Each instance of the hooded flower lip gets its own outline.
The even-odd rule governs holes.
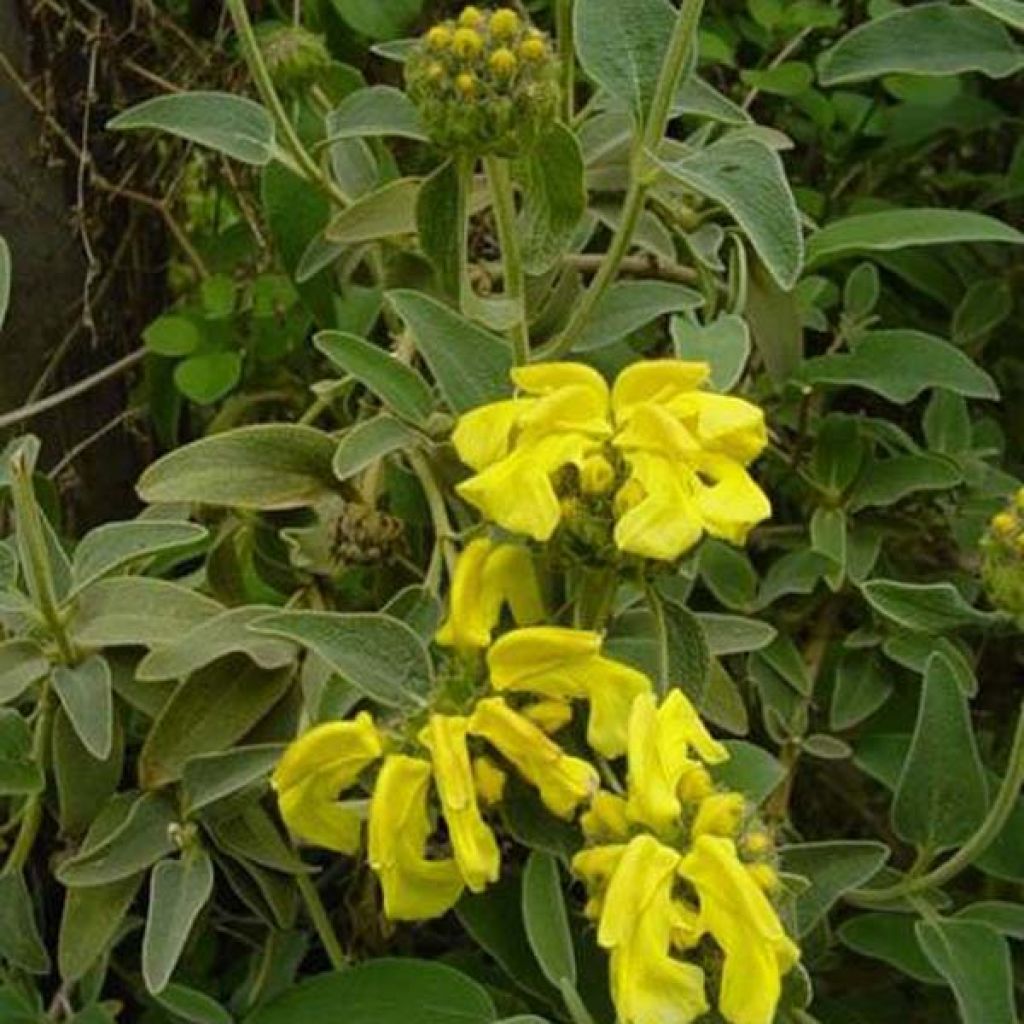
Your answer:
[[[620,854],[618,849],[603,900],[598,929],[598,943],[611,952],[610,971],[613,997],[621,1024],[690,1024],[708,1010],[703,972],[700,967],[671,957],[673,931],[677,926],[678,913],[672,893],[681,855],[647,834],[634,837]]]
[[[680,690],[673,690],[658,707],[652,694],[642,695],[633,702],[629,722],[629,794],[626,813],[631,820],[642,823],[657,831],[666,831],[675,828],[682,810],[680,785],[689,773],[701,765],[689,756],[694,751],[705,763],[716,764],[728,759],[728,751],[710,735],[693,706]]]
[[[463,878],[454,859],[430,860],[425,857],[425,846],[432,830],[427,811],[428,791],[432,774],[430,763],[403,755],[390,755],[384,761],[375,786],[370,811],[368,853],[370,865],[380,879],[386,916],[393,920],[419,920],[440,916],[456,903],[464,888]]]
[[[500,852],[493,832],[483,820],[477,799],[476,786],[467,744],[470,721],[467,717],[434,714],[419,735],[420,742],[431,752],[434,775],[456,862],[467,887],[474,892],[480,892],[490,883],[497,880],[500,870]]]
[[[491,641],[491,634],[499,621],[503,607],[507,604],[516,622],[527,625],[543,618],[544,608],[539,585],[530,553],[524,546],[513,544],[496,544],[485,537],[471,541],[459,557],[451,587],[449,615],[435,637],[438,644],[464,650],[487,647]]]
[[[659,560],[674,560],[694,546],[705,533],[741,544],[752,527],[772,514],[770,503],[745,468],[764,449],[767,438],[762,410],[741,398],[697,390],[708,379],[708,364],[670,360],[641,361],[621,371],[611,391],[596,370],[579,363],[541,363],[511,371],[520,393],[516,397],[471,411],[460,419],[452,438],[460,458],[476,472],[456,489],[487,518],[510,530],[545,542],[556,531],[563,513],[553,478],[563,467],[574,466],[585,494],[603,494],[612,481],[594,482],[595,459],[602,458],[615,477],[614,461],[605,457],[615,451],[627,471],[614,504],[618,521],[613,535],[619,550]]]
[[[487,657],[491,683],[495,690],[531,693],[542,697],[588,700],[590,707],[587,735],[589,745],[604,756],[617,757],[626,751],[626,728],[632,703],[638,695],[651,693],[651,684],[646,675],[630,666],[601,655],[602,636],[596,632],[565,628],[540,626],[514,630],[500,637],[489,650]]]
[[[732,1024],[771,1024],[781,991],[781,979],[799,960],[800,950],[786,934],[773,907],[744,864],[738,858],[735,845],[731,840],[709,835],[697,837],[690,852],[680,861],[678,871],[696,890],[700,904],[696,927],[700,933],[709,933],[726,955],[718,1003],[721,1014]]]
[[[587,762],[567,754],[536,725],[512,709],[500,698],[487,698],[478,702],[470,720],[470,732],[484,739],[516,768],[519,773],[538,790],[542,802],[557,816],[569,819],[580,804],[588,800],[598,787],[597,771]]]
[[[356,813],[338,800],[339,794],[354,784],[362,771],[381,756],[383,749],[380,737],[369,714],[363,712],[352,721],[324,723],[310,730],[289,746],[273,773],[271,781],[276,791],[283,820],[291,832],[304,841],[346,854],[354,853],[360,844],[361,820]]]

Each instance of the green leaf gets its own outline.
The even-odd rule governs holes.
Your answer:
[[[530,854],[523,873],[522,905],[523,919],[529,944],[547,979],[558,988],[565,982],[574,987],[576,983],[576,963],[557,859],[552,854],[535,850]]]
[[[952,667],[942,654],[934,654],[926,667],[916,726],[898,784],[892,808],[893,829],[901,838],[934,852],[957,846],[973,834],[984,818],[988,804],[988,789],[971,724],[968,706]],[[950,765],[956,765],[955,773],[950,771]]]
[[[173,377],[175,385],[186,398],[199,405],[211,405],[230,393],[240,381],[242,373],[243,357],[239,351],[214,351],[188,357],[175,367]]]
[[[295,611],[269,616],[253,625],[258,632],[290,639],[313,651],[330,664],[332,668],[369,697],[387,706],[402,707],[422,705],[433,684],[433,670],[424,644],[408,625],[387,615],[376,613],[341,613]]]
[[[183,633],[223,611],[220,603],[177,584],[149,577],[116,577],[95,582],[81,594],[69,623],[70,630],[75,639],[84,647],[147,646],[176,642]]]
[[[52,744],[52,765],[62,836],[76,837],[84,833],[115,792],[123,774],[124,757],[124,734],[115,713],[113,736],[110,753],[106,759],[98,760],[92,756],[82,743],[63,709],[58,709],[54,721]]]
[[[390,182],[362,196],[334,217],[326,229],[325,235],[328,241],[348,245],[353,245],[395,236],[415,234],[416,228],[416,206],[422,178],[401,178]]]
[[[200,810],[266,777],[280,759],[283,748],[280,744],[261,744],[191,757],[185,764],[183,772],[183,808],[190,817]]]
[[[330,124],[330,140],[387,136],[399,136],[421,141],[429,141],[429,136],[422,125],[416,105],[400,90],[390,86],[380,85],[357,90],[349,94],[332,113]]]
[[[374,40],[398,40],[411,26],[421,11],[423,0],[389,0],[384,5],[378,0],[331,0],[334,9],[345,23],[362,35]]]
[[[831,730],[840,731],[853,727],[876,712],[888,699],[892,692],[892,684],[882,669],[876,654],[869,650],[844,650],[841,655],[836,671],[836,677],[830,706],[829,723]]]
[[[435,402],[430,388],[417,372],[384,349],[352,334],[339,331],[322,331],[315,336],[314,345],[341,371],[353,377],[401,417],[419,425],[423,424],[432,412]]]
[[[154,722],[139,754],[139,779],[143,788],[154,789],[180,779],[187,761],[195,756],[225,750],[240,740],[278,703],[291,686],[293,673],[291,667],[269,671],[261,669],[241,655],[229,655],[196,672],[179,685]]]
[[[145,502],[192,502],[264,510],[277,510],[306,507],[335,492],[336,484],[330,467],[335,445],[327,434],[306,426],[278,423],[243,427],[210,436],[169,453],[144,472],[137,486],[140,495]]]
[[[962,346],[970,345],[982,340],[1011,316],[1014,309],[1014,296],[1008,281],[1001,278],[984,278],[973,283],[955,310],[952,326],[952,333],[955,343]]]
[[[750,333],[746,321],[736,314],[727,313],[721,315],[709,324],[703,325],[679,316],[672,318],[671,330],[676,353],[680,359],[707,362],[711,370],[711,384],[715,391],[727,392],[734,388],[743,375],[750,355],[751,347]]]
[[[711,655],[718,657],[762,649],[771,643],[777,634],[775,628],[768,623],[755,619],[738,616],[705,612],[698,612],[697,617],[706,638]]]
[[[650,595],[656,635],[659,646],[658,661],[661,685],[666,689],[679,688],[699,707],[704,698],[709,677],[711,656],[706,638],[699,622],[683,601],[676,598],[668,587],[662,586]]]
[[[3,327],[9,307],[11,291],[12,271],[12,264],[10,248],[5,238],[0,234],[0,330]]]
[[[975,6],[1019,30],[1024,31],[1024,2],[1020,0],[968,0]]]
[[[209,535],[204,527],[192,523],[146,519],[108,523],[89,531],[76,548],[72,559],[73,593],[80,591],[94,582],[142,559],[186,549],[203,542]]]
[[[583,157],[576,136],[569,128],[557,122],[540,139],[535,147],[515,164],[515,176],[522,190],[522,255],[526,273],[533,275],[541,275],[554,267],[567,250],[586,207]]]
[[[843,509],[822,505],[817,508],[812,516],[810,526],[811,549],[829,559],[834,567],[826,573],[826,580],[831,590],[838,591],[841,587],[847,570],[848,526],[847,516]]]
[[[778,153],[754,138],[727,138],[674,162],[659,162],[659,166],[676,181],[721,204],[742,228],[776,284],[783,290],[791,289],[800,275],[804,257],[803,240],[799,214]]]
[[[949,490],[963,482],[962,471],[951,461],[943,457],[925,454],[899,455],[885,460],[872,460],[868,465],[859,486],[854,489],[850,501],[850,508],[853,512],[872,507],[886,507],[897,503],[910,495],[925,491]]]
[[[333,462],[333,470],[338,481],[346,481],[378,461],[396,452],[418,446],[421,438],[416,432],[399,420],[385,413],[381,413],[369,419],[357,423],[343,434],[338,443]]]
[[[101,654],[93,654],[75,666],[57,665],[54,670],[52,678],[54,689],[72,725],[88,752],[101,761],[110,756],[113,739],[113,698],[110,666]]]
[[[673,102],[671,116],[675,117],[688,115],[720,122],[729,125],[743,125],[751,122],[751,117],[745,110],[705,81],[692,73],[682,83]]]
[[[779,852],[783,868],[786,872],[809,878],[810,886],[797,897],[796,908],[797,936],[806,935],[817,923],[823,919],[843,894],[862,885],[876,875],[886,862],[890,854],[889,848],[882,843],[866,841],[829,841],[809,843],[783,847]]]
[[[932,655],[936,652],[942,653],[955,673],[962,692],[969,698],[975,695],[978,685],[972,664],[959,647],[946,637],[903,631],[886,638],[883,645],[884,654],[896,663],[917,673],[923,674]]]
[[[255,621],[275,611],[274,607],[254,604],[226,610],[181,633],[172,641],[153,650],[138,664],[135,674],[139,681],[182,679],[226,655],[242,653],[262,669],[279,669],[294,662],[297,654],[295,646],[277,639],[259,636],[247,628]]]
[[[700,548],[700,572],[705,584],[715,597],[728,608],[742,611],[750,608],[754,603],[757,586],[757,575],[745,554],[734,547],[718,540],[706,540]]]
[[[475,943],[493,958],[510,979],[527,992],[539,998],[551,998],[553,992],[532,951],[522,918],[522,891],[520,885],[512,879],[502,879],[481,894],[466,893],[457,904],[456,912],[459,922]]]
[[[464,413],[476,407],[509,396],[511,392],[509,372],[513,364],[512,352],[505,339],[484,330],[428,295],[409,290],[388,291],[386,298],[407,325],[413,342],[430,369],[444,398],[455,413]]]
[[[61,978],[67,982],[79,981],[107,951],[117,935],[127,913],[141,886],[144,875],[140,872],[106,884],[68,889],[65,896],[58,941],[58,962]]]
[[[29,640],[11,640],[0,644],[0,703],[6,703],[19,697],[26,689],[46,676],[50,670],[50,663],[36,644]]]
[[[773,67],[762,70],[745,70],[741,72],[741,79],[745,84],[762,92],[785,97],[795,97],[808,90],[813,83],[814,75],[812,68],[807,63],[796,61],[786,61]]]
[[[441,963],[420,960],[382,958],[356,965],[340,972],[318,975],[301,982],[248,1017],[245,1024],[294,1024],[298,1021],[332,1022],[342,1012],[345,1024],[486,1024],[497,1020],[494,1007],[486,990],[463,974]]]
[[[156,1001],[176,1018],[192,1024],[232,1024],[232,1016],[213,999],[204,993],[177,983],[168,983],[156,996]]]
[[[698,292],[684,285],[658,281],[628,280],[616,282],[599,299],[574,349],[578,352],[588,352],[611,346],[664,314],[703,306],[703,299]]]
[[[993,78],[1008,77],[1024,67],[1024,52],[999,23],[980,11],[943,3],[925,3],[909,9],[898,10],[858,26],[823,55],[819,64],[820,82],[827,86],[852,83],[895,73],[938,76],[977,71]]]
[[[184,852],[180,859],[161,861],[152,871],[146,924],[142,944],[141,972],[147,988],[151,993],[159,993],[166,987],[183,950],[196,919],[212,894],[214,880],[212,862],[202,849],[191,849]]]
[[[741,792],[755,805],[760,805],[779,785],[785,777],[786,771],[782,764],[772,755],[761,747],[743,740],[726,740],[725,745],[730,755],[728,760],[709,769],[715,781],[727,788]]]
[[[874,609],[886,618],[911,631],[940,634],[965,626],[986,626],[998,620],[998,615],[978,611],[966,602],[958,590],[950,583],[916,584],[887,580],[871,580],[861,586],[861,592]]]
[[[267,164],[273,157],[275,133],[273,119],[267,110],[257,103],[244,97],[218,92],[182,92],[155,97],[129,109],[107,123],[109,130],[154,129],[164,131],[215,150],[241,162],[258,166]]]
[[[164,314],[153,321],[142,331],[142,339],[147,349],[154,354],[169,357],[180,357],[190,355],[198,348],[202,340],[200,331],[195,321],[188,317],[176,314]]]
[[[577,0],[574,9],[574,33],[578,58],[587,76],[613,97],[626,103],[638,121],[643,122],[651,105],[677,14],[666,0]]]
[[[1024,234],[999,220],[976,212],[923,207],[911,209],[897,209],[853,215],[830,223],[809,238],[807,250],[807,268],[812,269],[830,261],[865,252],[886,252],[910,247],[964,243],[1024,243]]]
[[[933,392],[922,418],[922,428],[929,448],[933,451],[952,456],[956,456],[966,453],[971,447],[973,430],[967,403],[962,397],[943,390],[937,390]]]
[[[862,914],[843,923],[837,930],[837,935],[843,944],[861,955],[885,962],[912,978],[930,984],[942,984],[942,976],[933,968],[921,949],[915,933],[915,920],[911,915],[880,913]]]
[[[32,756],[32,734],[26,719],[14,709],[0,708],[0,796],[22,796],[40,792],[44,786],[43,769]]]
[[[974,922],[936,918],[917,922],[915,930],[922,949],[934,968],[942,975],[953,990],[963,1024],[1010,1024],[1018,1019],[1014,995],[1012,966],[1007,940],[985,925]]]
[[[33,974],[47,974],[50,969],[50,960],[36,924],[33,902],[22,873],[14,870],[6,870],[0,874],[0,957]]]
[[[760,260],[752,259],[747,284],[747,304],[745,313],[755,345],[764,361],[770,380],[777,388],[787,383],[801,364],[804,349],[802,317],[795,291],[780,288]]]
[[[998,901],[981,901],[966,906],[955,914],[958,920],[968,920],[982,923],[1003,935],[1016,939],[1024,939],[1024,904]]]
[[[111,828],[103,828],[102,838],[86,843],[76,855],[61,863],[55,872],[59,880],[68,887],[89,887],[103,885],[138,874],[175,849],[169,828],[176,823],[176,816],[170,804],[158,793],[141,794],[129,804],[114,805],[122,819]],[[97,819],[89,835],[100,831],[101,820]]]
[[[462,258],[467,228],[462,204],[469,201],[461,192],[458,160],[453,158],[439,165],[422,183],[416,207],[416,222],[420,247],[433,266],[442,290],[453,299],[459,294],[460,275],[463,271]]]
[[[808,360],[802,370],[802,377],[810,383],[863,387],[899,404],[907,404],[928,388],[943,388],[966,397],[996,399],[1000,395],[993,379],[958,349],[939,338],[913,330],[872,331],[862,338],[853,352],[822,356]]]

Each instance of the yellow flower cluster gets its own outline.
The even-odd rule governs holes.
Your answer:
[[[763,411],[743,399],[700,390],[710,374],[706,363],[669,360],[640,361],[620,373],[611,391],[598,371],[579,363],[541,363],[512,370],[517,396],[472,410],[460,418],[452,437],[458,455],[476,473],[457,487],[458,493],[489,520],[510,531],[546,542],[561,522],[566,501],[611,498],[615,545],[621,551],[659,560],[674,560],[689,550],[706,534],[742,544],[751,528],[771,514],[770,502],[746,470],[767,444]]]
[[[364,813],[356,787],[369,791],[368,860],[380,883],[386,916],[396,921],[432,918],[450,910],[466,889],[478,893],[499,877],[502,856],[486,810],[503,799],[508,770],[519,773],[553,814],[569,821],[577,816],[587,845],[574,857],[573,868],[588,888],[587,914],[597,922],[599,943],[609,951],[612,992],[621,1024],[687,1024],[708,1010],[705,971],[709,936],[722,962],[718,1010],[730,1024],[771,1024],[784,976],[800,957],[768,898],[777,885],[771,837],[754,823],[742,795],[716,788],[707,768],[728,759],[728,750],[709,733],[693,705],[677,688],[659,703],[645,674],[604,654],[599,632],[531,624],[546,619],[540,583],[526,547],[481,538],[470,543],[457,563],[448,614],[435,639],[456,652],[453,667],[476,666],[483,650],[487,683],[472,690],[455,713],[448,713],[455,698],[441,688],[426,719],[413,723],[376,722],[368,713],[316,726],[291,744],[272,775],[281,813],[290,831],[302,840],[350,855],[359,850]],[[599,788],[599,772],[585,759],[568,754],[552,737],[574,719],[574,701],[585,705],[588,747],[606,759],[626,758],[627,786],[622,794]],[[506,606],[519,626],[491,640]],[[431,805],[445,821],[442,840]]]
[[[988,530],[981,544],[981,575],[990,599],[999,608],[1014,616],[1020,624],[1024,624],[1024,488],[1021,488],[1003,510],[992,517]]]
[[[553,120],[558,100],[557,61],[548,35],[529,25],[510,7],[487,12],[468,5],[455,20],[444,21],[430,28],[412,51],[406,65],[407,88],[431,134],[439,144],[484,153],[495,152],[511,156],[529,147]]]
[[[746,823],[746,803],[738,793],[716,790],[705,766],[723,761],[729,753],[709,735],[687,698],[676,689],[658,707],[651,695],[640,695],[632,704],[628,728],[628,795],[598,792],[580,822],[592,844],[574,857],[573,870],[586,881],[591,898],[586,912],[598,922],[598,943],[609,951],[612,991],[621,1024],[688,1024],[708,1011],[705,974],[698,962],[698,945],[708,935],[724,956],[716,1008],[729,1024],[771,1024],[781,992],[781,979],[799,960],[799,949],[786,934],[767,894],[777,886],[777,876],[768,859],[773,845],[767,833]]]

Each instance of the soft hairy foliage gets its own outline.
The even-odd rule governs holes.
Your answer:
[[[224,90],[169,90],[116,115],[105,128],[190,147],[181,258],[168,268],[174,302],[142,332],[149,425],[166,452],[138,480],[142,513],[66,537],[31,434],[9,439],[0,461],[0,1020],[14,1022],[253,1024],[855,1024],[1016,1024],[1022,973],[1012,945],[1024,938],[1024,729],[1019,682],[1024,601],[1020,300],[1024,151],[1018,135],[1024,5],[1013,1],[843,4],[824,0],[555,0],[491,9],[403,0],[323,0],[255,5],[228,0],[215,39],[191,41],[198,55],[231,54]],[[0,238],[0,326],[18,258]]]

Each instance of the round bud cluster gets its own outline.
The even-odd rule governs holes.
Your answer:
[[[558,65],[549,37],[526,22],[516,11],[506,7],[487,12],[468,5],[457,18],[436,24],[421,37],[406,63],[407,92],[419,108],[430,135],[439,146],[480,155],[516,156],[530,149],[556,116],[559,95]]]
[[[260,27],[258,38],[261,53],[276,87],[284,91],[296,90],[310,84],[322,70],[328,67],[331,59],[325,44],[321,38],[301,27],[276,23],[269,23]]]
[[[1008,506],[993,517],[981,544],[982,561],[981,566],[982,578],[987,592],[993,604],[1015,617],[1019,625],[1024,629],[1024,488],[1021,488]]]

